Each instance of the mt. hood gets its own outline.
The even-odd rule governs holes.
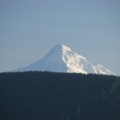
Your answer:
[[[68,47],[64,45],[56,45],[53,49],[49,50],[51,51],[41,59],[38,61],[29,65],[29,66],[22,68],[21,68],[14,70],[15,72],[20,71],[43,71],[60,72],[77,73],[81,73],[85,74],[90,73],[96,74],[100,74],[115,75],[114,73],[110,71],[106,68],[99,64],[95,66],[88,61],[87,62],[86,58],[80,55],[73,51]]]

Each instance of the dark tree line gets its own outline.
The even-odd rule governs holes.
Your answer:
[[[14,73],[0,73],[0,120],[120,120],[120,77],[116,76],[99,75],[87,74],[89,75],[77,74],[60,73],[40,72],[18,72]]]

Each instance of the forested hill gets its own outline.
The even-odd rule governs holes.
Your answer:
[[[87,74],[89,75],[75,74],[61,73],[39,72],[25,72],[21,73],[0,73],[0,120],[120,120],[120,77],[115,76],[97,75]]]

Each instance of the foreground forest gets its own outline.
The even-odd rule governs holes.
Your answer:
[[[99,75],[87,74],[89,75],[77,74],[60,73],[40,72],[21,72],[16,73],[0,73],[0,120],[120,120],[120,77],[116,76]]]

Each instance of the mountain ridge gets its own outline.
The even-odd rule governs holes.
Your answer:
[[[33,63],[26,67],[21,68],[14,70],[15,72],[20,71],[43,71],[60,72],[77,73],[87,74],[90,73],[96,74],[100,74],[115,75],[115,74],[106,68],[104,67],[100,64],[99,64],[95,66],[91,63],[89,61],[88,62],[86,58],[81,55],[80,55],[72,50],[68,47],[64,45],[57,45],[51,49],[44,57],[36,62]]]

